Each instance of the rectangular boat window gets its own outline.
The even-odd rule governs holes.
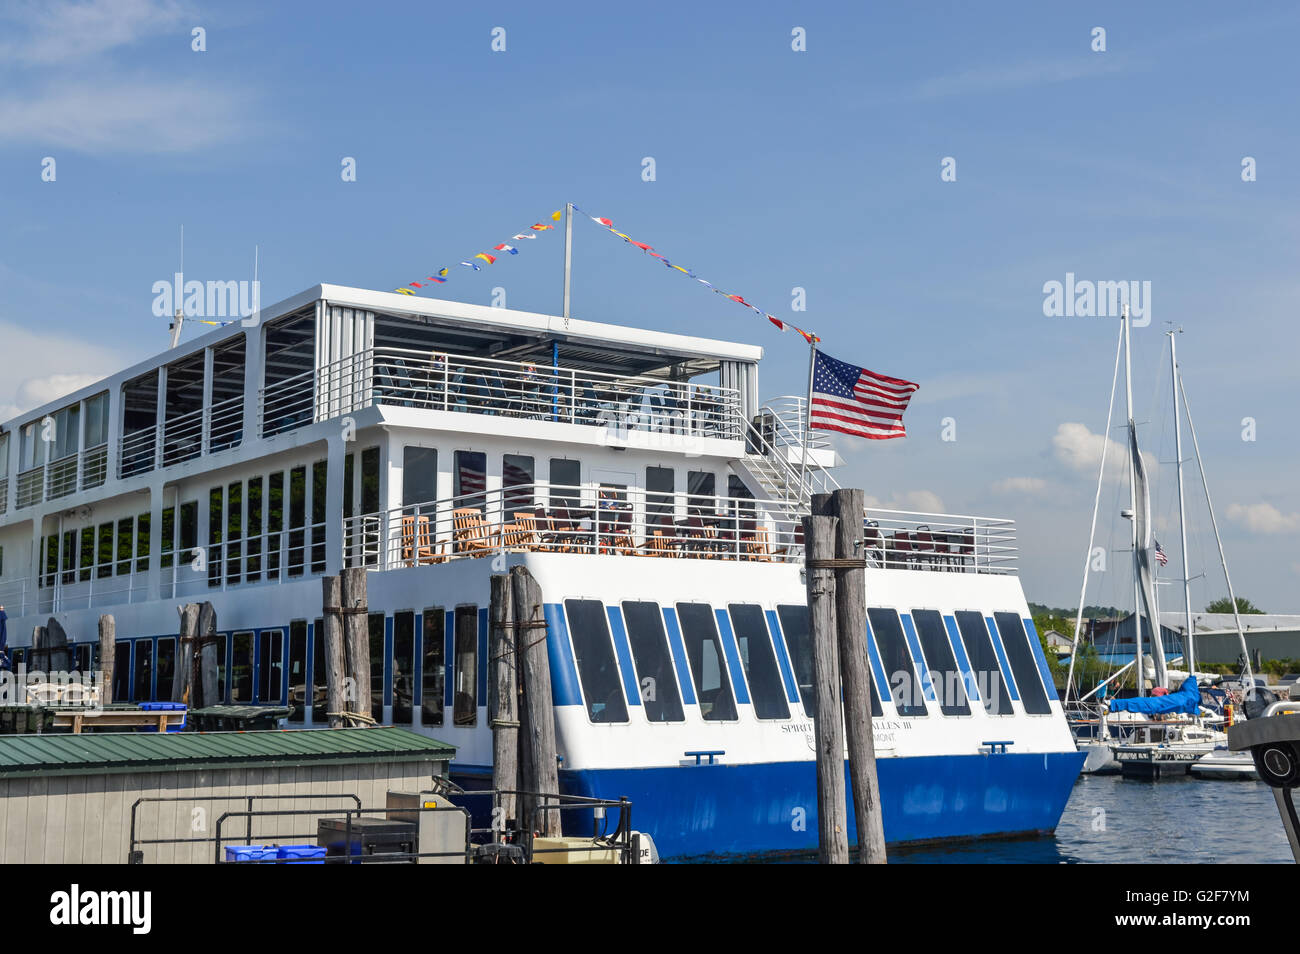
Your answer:
[[[326,558],[326,528],[328,469],[327,461],[316,461],[312,466],[311,527],[311,573],[324,573]]]
[[[96,551],[95,528],[91,527],[85,527],[80,530],[79,582],[88,582],[92,577],[95,564]]]
[[[261,634],[258,673],[258,703],[279,703],[281,699],[281,692],[283,672],[283,631],[279,629],[265,631]]]
[[[628,721],[627,707],[604,608],[600,601],[570,599],[565,602],[579,676],[590,720],[594,723],[623,723]]]
[[[579,507],[580,497],[577,488],[581,485],[580,470],[580,461],[563,458],[551,458],[550,463],[550,501],[552,506]]]
[[[135,571],[139,573],[148,572],[151,538],[151,513],[143,513],[136,518],[136,560]]]
[[[415,685],[414,657],[415,653],[415,615],[413,611],[402,611],[394,614],[393,625],[392,697],[393,703],[393,724],[410,724],[413,720],[413,708]]]
[[[55,534],[43,538],[43,547],[45,555],[44,577],[41,584],[46,587],[53,587],[57,578],[59,557],[58,548],[58,538]]]
[[[289,529],[288,571],[290,576],[299,576],[303,575],[307,558],[305,529],[306,515],[306,466],[291,469],[289,477]]]
[[[403,450],[402,495],[402,504],[403,508],[437,501],[437,448],[406,446]]]
[[[762,608],[756,604],[730,604],[728,608],[731,619],[756,716],[761,719],[789,719],[790,713],[780,672]]]
[[[993,616],[1025,710],[1028,714],[1047,714],[1051,712],[1050,704],[1039,674],[1036,660],[1021,618],[1017,613],[995,612]]]
[[[814,719],[816,708],[813,669],[813,657],[810,636],[807,605],[782,605],[777,607],[778,618],[785,637],[788,653],[806,716]]]
[[[383,722],[385,641],[385,617],[383,613],[370,613],[368,617],[368,629],[370,664],[371,716],[378,723]]]
[[[712,608],[706,603],[677,603],[676,607],[694,683],[703,718],[708,721],[727,721],[737,719],[736,705]]]
[[[917,629],[918,636],[934,690],[939,700],[941,712],[945,715],[970,715],[970,708],[965,690],[963,675],[958,668],[941,614],[933,610],[913,610],[912,617]]]
[[[156,676],[157,696],[160,701],[170,701],[175,670],[176,656],[176,638],[159,638],[157,642]]]
[[[78,548],[76,530],[67,530],[62,535],[62,581],[65,586],[76,582],[77,556]]]
[[[868,608],[868,619],[871,631],[868,638],[874,635],[891,696],[900,716],[927,716],[923,690],[907,644],[898,614],[892,608]]]
[[[673,494],[675,490],[675,473],[672,468],[651,466],[646,468],[646,521],[652,527],[664,528],[671,527],[673,522]]]
[[[130,667],[131,645],[129,641],[118,641],[115,646],[112,692],[112,702],[130,702],[130,683],[131,671]],[[15,659],[14,663],[16,667],[19,660]]]
[[[482,452],[457,450],[455,454],[455,482],[454,495],[457,499],[456,503],[457,507],[473,507],[482,509],[485,502],[486,480],[486,454]]]
[[[137,639],[135,643],[135,652],[133,682],[133,702],[153,702],[152,676],[153,666],[153,641],[149,639]]]
[[[503,456],[502,486],[503,490],[504,519],[512,519],[515,510],[533,510],[535,503],[533,489],[535,481],[535,459],[531,456],[508,454]]]
[[[286,701],[290,709],[289,721],[302,723],[304,719],[307,702],[307,624],[305,620],[293,620],[289,626],[289,696]]]
[[[264,516],[263,501],[263,477],[249,478],[247,489],[247,540],[245,548],[246,552],[246,577],[251,583],[260,580],[262,571],[263,531]]]
[[[318,618],[314,621],[311,631],[312,659],[312,678],[310,700],[313,723],[319,724],[328,720],[327,710],[328,694],[327,660],[324,639],[324,628],[323,619]]]
[[[175,546],[175,507],[167,507],[162,510],[162,525],[160,537],[160,569],[169,569],[173,566]]]
[[[98,526],[97,545],[96,570],[95,576],[98,580],[112,575],[113,567],[113,550],[114,536],[112,523],[105,523]]]
[[[240,582],[242,566],[241,561],[243,534],[243,504],[242,483],[235,482],[228,485],[226,501],[226,568],[227,582],[232,584]]]
[[[108,392],[106,391],[85,400],[86,418],[85,435],[87,448],[94,448],[107,443],[109,435],[109,409]]]
[[[224,526],[223,506],[224,500],[224,489],[219,486],[211,488],[209,492],[208,569],[209,586],[216,587],[221,585],[223,561],[223,550],[222,546]]]
[[[363,514],[377,513],[380,508],[380,447],[372,447],[362,450],[361,457],[360,499]]]
[[[445,612],[442,607],[425,608],[423,615],[422,675],[421,688],[422,724],[428,726],[442,726],[444,716],[445,662]]]
[[[981,613],[972,611],[959,611],[954,615],[987,713],[991,715],[1014,715],[1006,681],[999,664],[985,620]]]
[[[253,698],[253,632],[240,632],[234,634],[231,661],[231,704],[252,704]]]
[[[690,471],[688,475],[688,505],[694,510],[712,512],[716,511],[715,480],[715,475],[711,472]]]
[[[266,571],[268,581],[279,581],[281,569],[282,532],[284,528],[284,472],[276,472],[269,475],[267,493],[267,522]]]
[[[191,501],[182,504],[180,510],[179,535],[179,550],[178,557],[186,561],[192,561],[198,552],[198,501]]]
[[[657,603],[646,601],[629,602],[622,603],[623,614],[633,658],[636,675],[647,720],[651,722],[679,722],[684,720],[683,708],[665,632],[662,611]]]
[[[229,638],[227,634],[217,634],[217,654],[218,694],[220,702],[224,704],[229,701],[226,685],[227,681],[228,664],[227,662]]]
[[[116,554],[117,562],[115,571],[116,575],[126,575],[132,573],[132,564],[134,540],[134,517],[121,518],[117,523]]]
[[[477,680],[478,612],[476,606],[460,606],[455,609],[454,624],[453,717],[455,726],[472,726],[476,724],[477,708]]]

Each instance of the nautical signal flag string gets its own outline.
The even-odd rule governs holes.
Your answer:
[[[479,252],[468,260],[459,262],[456,267],[464,267],[477,271],[481,270],[480,260],[488,266],[495,264],[501,254],[518,255],[518,249],[506,241],[491,247],[490,251]],[[397,293],[411,295],[417,294],[411,289],[419,289],[445,283],[448,279],[451,268],[444,266],[433,274],[412,282],[407,286],[394,289]],[[555,225],[538,222],[512,237],[510,241],[533,240],[541,233],[555,229]],[[558,210],[550,214],[551,222],[560,221],[563,213]]]
[[[574,212],[580,212],[600,227],[621,238],[625,243],[641,249],[647,255],[658,260],[662,264],[691,278],[718,294],[748,308],[756,314],[765,318],[782,331],[793,330],[801,336],[810,344],[815,344],[821,340],[819,337],[771,314],[766,312],[740,295],[728,292],[701,278],[692,270],[672,262],[650,245],[633,239],[628,235],[616,229],[609,218],[592,216],[573,206]]]

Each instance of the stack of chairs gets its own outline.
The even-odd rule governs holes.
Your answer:
[[[402,558],[407,566],[424,565],[444,562],[448,556],[443,552],[444,541],[433,542],[429,519],[427,516],[403,515],[401,526]]]

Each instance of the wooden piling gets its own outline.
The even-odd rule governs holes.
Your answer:
[[[327,576],[322,578],[322,617],[326,680],[328,724],[330,728],[344,727],[345,722],[341,713],[345,711],[344,682],[346,676],[344,642],[342,619],[341,584],[339,576]]]
[[[99,616],[98,626],[99,644],[99,659],[102,682],[100,695],[101,705],[112,704],[113,681],[115,664],[115,618],[109,614]]]
[[[199,606],[198,618],[199,654],[199,685],[201,690],[199,702],[202,707],[220,704],[221,700],[219,681],[219,658],[217,642],[217,616],[213,603],[204,600]]]
[[[840,671],[857,837],[859,863],[886,863],[886,857],[871,717],[871,674],[866,639],[864,519],[864,492],[859,489],[837,489],[828,500],[830,515],[836,517],[835,560],[858,564],[836,568],[835,598],[838,633]]]
[[[370,656],[368,624],[367,570],[363,567],[343,569],[340,580],[343,626],[346,658],[348,671],[352,679],[351,687],[354,698],[345,699],[349,711],[364,716],[372,716]]]
[[[516,657],[520,669],[522,688],[519,773],[521,790],[546,795],[558,795],[558,773],[555,728],[545,624],[540,586],[525,566],[515,566],[511,570],[516,631]],[[561,829],[556,811],[538,811],[538,799],[526,796],[521,799],[519,819],[526,834],[534,828],[542,835],[557,835]]]
[[[816,750],[819,840],[819,863],[847,864],[849,860],[844,763],[844,743],[840,695],[840,671],[837,632],[835,571],[827,564],[834,559],[837,519],[829,516],[811,515],[803,519],[806,584],[812,647],[815,705],[814,742]]]
[[[507,574],[494,574],[490,579],[489,697],[488,702],[488,717],[493,736],[493,788],[498,791],[514,791],[519,789],[519,752],[518,679],[516,663],[515,624],[511,580]],[[493,838],[499,842],[505,833],[503,827],[509,820],[517,818],[515,795],[501,795],[497,806],[498,816],[493,818]]]
[[[193,665],[195,646],[198,638],[199,606],[195,603],[188,603],[177,608],[180,618],[178,644],[170,697],[171,701],[177,703],[187,701],[192,704],[196,701],[192,682],[194,669]]]

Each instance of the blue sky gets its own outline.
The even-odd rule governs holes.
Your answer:
[[[184,223],[187,278],[249,279],[256,243],[266,303],[322,281],[390,289],[501,241],[570,200],[770,311],[819,332],[833,356],[919,382],[904,442],[839,441],[849,466],[840,479],[889,506],[1016,517],[1021,529],[1023,580],[1030,599],[1067,606],[1077,599],[1117,329],[1110,318],[1044,318],[1043,283],[1066,278],[1151,281],[1151,325],[1134,331],[1137,413],[1154,460],[1172,461],[1163,322],[1184,327],[1178,346],[1237,590],[1273,612],[1297,611],[1300,433],[1294,417],[1298,140],[1293,115],[1300,10],[1280,5],[1240,11],[1206,3],[1098,4],[680,4],[257,4],[127,1],[6,5],[0,16],[0,328],[10,371],[0,379],[0,419],[163,347],[166,323],[151,314],[153,282],[172,276]],[[585,221],[575,222],[575,316],[746,341],[764,345],[763,395],[802,392],[808,354],[801,341],[646,258]],[[512,308],[558,310],[562,244],[553,232],[483,274],[458,273],[441,295],[484,304],[499,285]],[[1157,535],[1178,565],[1170,466],[1158,466]],[[1192,573],[1218,573],[1207,518],[1193,499]],[[1121,481],[1107,480],[1101,543],[1114,536]],[[1090,601],[1124,601],[1123,575],[1111,571],[1089,594]],[[1217,579],[1193,587],[1197,606],[1224,592]],[[806,288],[807,312],[791,312],[792,288]],[[356,158],[357,181],[341,181],[342,157]],[[956,159],[957,181],[940,181],[942,158]],[[206,52],[191,50],[192,28],[206,30]],[[43,158],[56,159],[57,180],[41,181]],[[1256,160],[1257,181],[1242,181],[1243,157]],[[806,30],[806,52],[791,50],[793,28]],[[491,50],[493,28],[506,29],[506,51]],[[654,157],[656,181],[642,181],[642,158]],[[1242,441],[1243,417],[1256,420],[1256,440]],[[1106,52],[1092,50],[1094,27],[1105,28]],[[956,441],[941,440],[943,419],[955,420]]]

